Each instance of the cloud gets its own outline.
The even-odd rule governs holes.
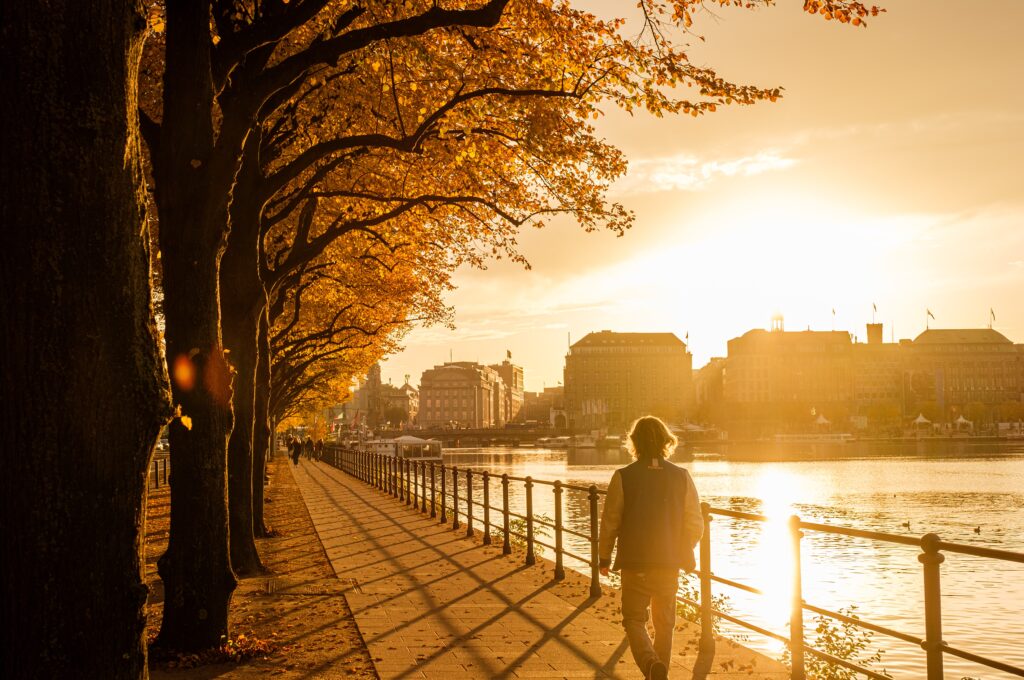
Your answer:
[[[786,157],[773,150],[765,150],[752,155],[728,159],[703,160],[691,154],[678,154],[673,156],[642,159],[631,161],[627,176],[615,184],[615,192],[622,194],[648,193],[678,190],[689,191],[700,191],[716,179],[724,177],[750,176],[791,167],[797,163],[796,159]]]

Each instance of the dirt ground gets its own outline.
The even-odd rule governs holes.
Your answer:
[[[280,454],[267,468],[271,479],[266,490],[266,520],[274,535],[256,542],[269,574],[240,580],[233,597],[230,620],[231,644],[223,651],[200,658],[184,656],[150,661],[150,677],[195,680],[213,678],[254,678],[258,677],[305,678],[329,677],[378,678],[342,591],[344,583],[336,578],[316,534],[285,457]],[[163,590],[156,569],[156,561],[166,548],[169,528],[169,488],[162,484],[159,489],[150,488],[147,510],[146,552],[146,579],[151,591],[148,607],[148,631],[151,641],[159,629],[162,612]],[[240,661],[222,661],[233,653],[243,657]]]

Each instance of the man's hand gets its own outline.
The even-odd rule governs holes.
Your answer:
[[[607,577],[609,574],[609,568],[607,567],[600,567],[599,569],[599,573],[603,576]]]

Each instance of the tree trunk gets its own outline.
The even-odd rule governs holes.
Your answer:
[[[234,226],[221,264],[222,318],[224,338],[235,373],[233,397],[234,424],[228,444],[228,488],[231,560],[237,574],[251,574],[265,571],[255,544],[253,515],[255,486],[262,488],[262,475],[254,475],[254,457],[253,436],[255,417],[255,386],[258,356],[257,335],[266,297],[259,275],[258,228],[255,223],[233,219]]]
[[[147,677],[144,631],[146,594],[140,553],[148,463],[161,426],[171,414],[151,303],[149,235],[145,220],[136,99],[137,70],[146,22],[141,4],[125,0],[100,0],[90,3],[58,0],[50,3],[6,3],[0,35],[6,89],[0,103],[3,154],[0,160],[2,242],[0,246],[0,466],[0,621],[0,654],[5,678],[69,677],[138,679]]]
[[[271,368],[270,359],[269,326],[266,305],[263,306],[258,332],[258,358],[255,391],[255,418],[253,434],[253,529],[257,537],[265,537],[269,534],[264,517],[264,492],[267,460],[273,456],[273,444],[269,419],[270,372]]]
[[[207,3],[168,3],[167,15],[163,118],[157,148],[153,149],[156,201],[159,213],[168,365],[171,370],[173,397],[184,418],[174,421],[169,430],[172,467],[170,542],[158,565],[165,592],[164,612],[158,645],[175,650],[194,651],[216,646],[228,631],[228,607],[236,582],[230,563],[227,499],[226,446],[231,427],[231,376],[221,345],[219,267],[228,230],[228,203],[240,152],[230,140],[239,136],[222,120],[214,148],[213,93],[210,66],[209,9]]]
[[[231,428],[231,375],[220,344],[219,311],[217,307],[218,273],[210,264],[210,254],[191,249],[197,262],[205,262],[205,267],[192,266],[193,258],[179,253],[166,241],[171,223],[161,213],[161,238],[168,365],[172,373],[172,393],[183,417],[174,421],[169,429],[170,455],[173,473],[171,480],[171,516],[169,546],[157,565],[165,590],[164,612],[158,645],[174,650],[193,651],[216,646],[228,631],[228,607],[236,582],[230,563],[226,479],[226,441]]]

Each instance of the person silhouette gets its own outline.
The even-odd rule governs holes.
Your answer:
[[[607,576],[610,569],[621,572],[621,600],[622,622],[634,660],[647,679],[664,680],[668,677],[675,620],[679,570],[692,571],[697,567],[693,552],[704,530],[698,492],[687,470],[665,460],[675,449],[678,440],[658,417],[644,415],[632,424],[627,445],[636,461],[615,471],[609,484],[601,521],[599,543],[600,572]],[[655,635],[652,643],[646,625],[649,616],[653,618]],[[613,566],[611,557],[617,542],[618,547]]]

